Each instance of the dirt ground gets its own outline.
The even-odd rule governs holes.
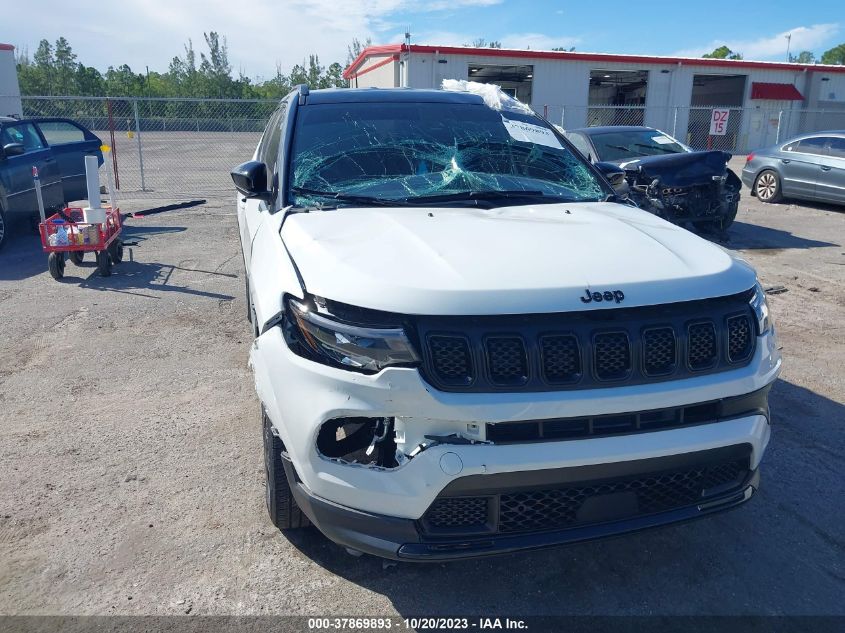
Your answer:
[[[785,286],[788,291],[770,298],[785,358],[783,376],[772,391],[773,439],[763,464],[761,492],[745,507],[697,522],[605,541],[534,553],[452,564],[383,566],[375,557],[354,558],[313,531],[288,536],[276,531],[266,516],[258,405],[247,363],[250,335],[244,318],[243,271],[232,204],[229,200],[127,220],[127,257],[111,278],[99,278],[90,259],[80,269],[69,263],[63,284],[50,278],[36,238],[20,231],[0,254],[0,483],[0,614],[342,614],[346,615],[713,614],[845,614],[845,531],[843,527],[845,442],[845,210],[819,205],[762,205],[745,191],[729,244],[756,265],[765,286]],[[123,211],[143,210],[150,203],[129,201]]]

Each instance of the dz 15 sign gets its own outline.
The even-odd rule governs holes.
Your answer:
[[[714,136],[721,136],[726,134],[728,121],[730,113],[730,109],[713,109],[711,115],[709,135]]]

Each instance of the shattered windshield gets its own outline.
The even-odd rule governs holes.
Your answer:
[[[589,135],[596,149],[598,159],[602,161],[611,161],[629,159],[633,157],[642,156],[662,155],[688,152],[687,148],[667,135],[657,130],[636,130],[632,131],[619,131],[593,134]]]
[[[612,193],[570,149],[561,144],[547,124],[535,116],[523,112],[497,111],[483,104],[385,102],[379,103],[342,103],[311,105],[298,109],[290,169],[289,200],[296,206],[327,204],[445,203],[460,200],[485,200],[488,205],[525,204],[525,197],[538,202],[597,201]]]

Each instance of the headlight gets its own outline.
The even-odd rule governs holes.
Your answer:
[[[765,293],[761,285],[758,280],[754,288],[754,293],[750,301],[750,304],[756,316],[759,334],[763,334],[769,331],[771,324],[770,314]]]
[[[402,327],[369,327],[348,324],[316,312],[306,303],[288,298],[288,338],[302,350],[293,349],[317,361],[349,369],[372,373],[392,365],[409,365],[418,363],[420,359]]]

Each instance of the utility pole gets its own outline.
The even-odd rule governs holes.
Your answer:
[[[791,61],[790,52],[791,39],[792,35],[791,32],[785,36],[787,40],[788,44],[787,45],[787,54],[786,61],[789,62]]]

